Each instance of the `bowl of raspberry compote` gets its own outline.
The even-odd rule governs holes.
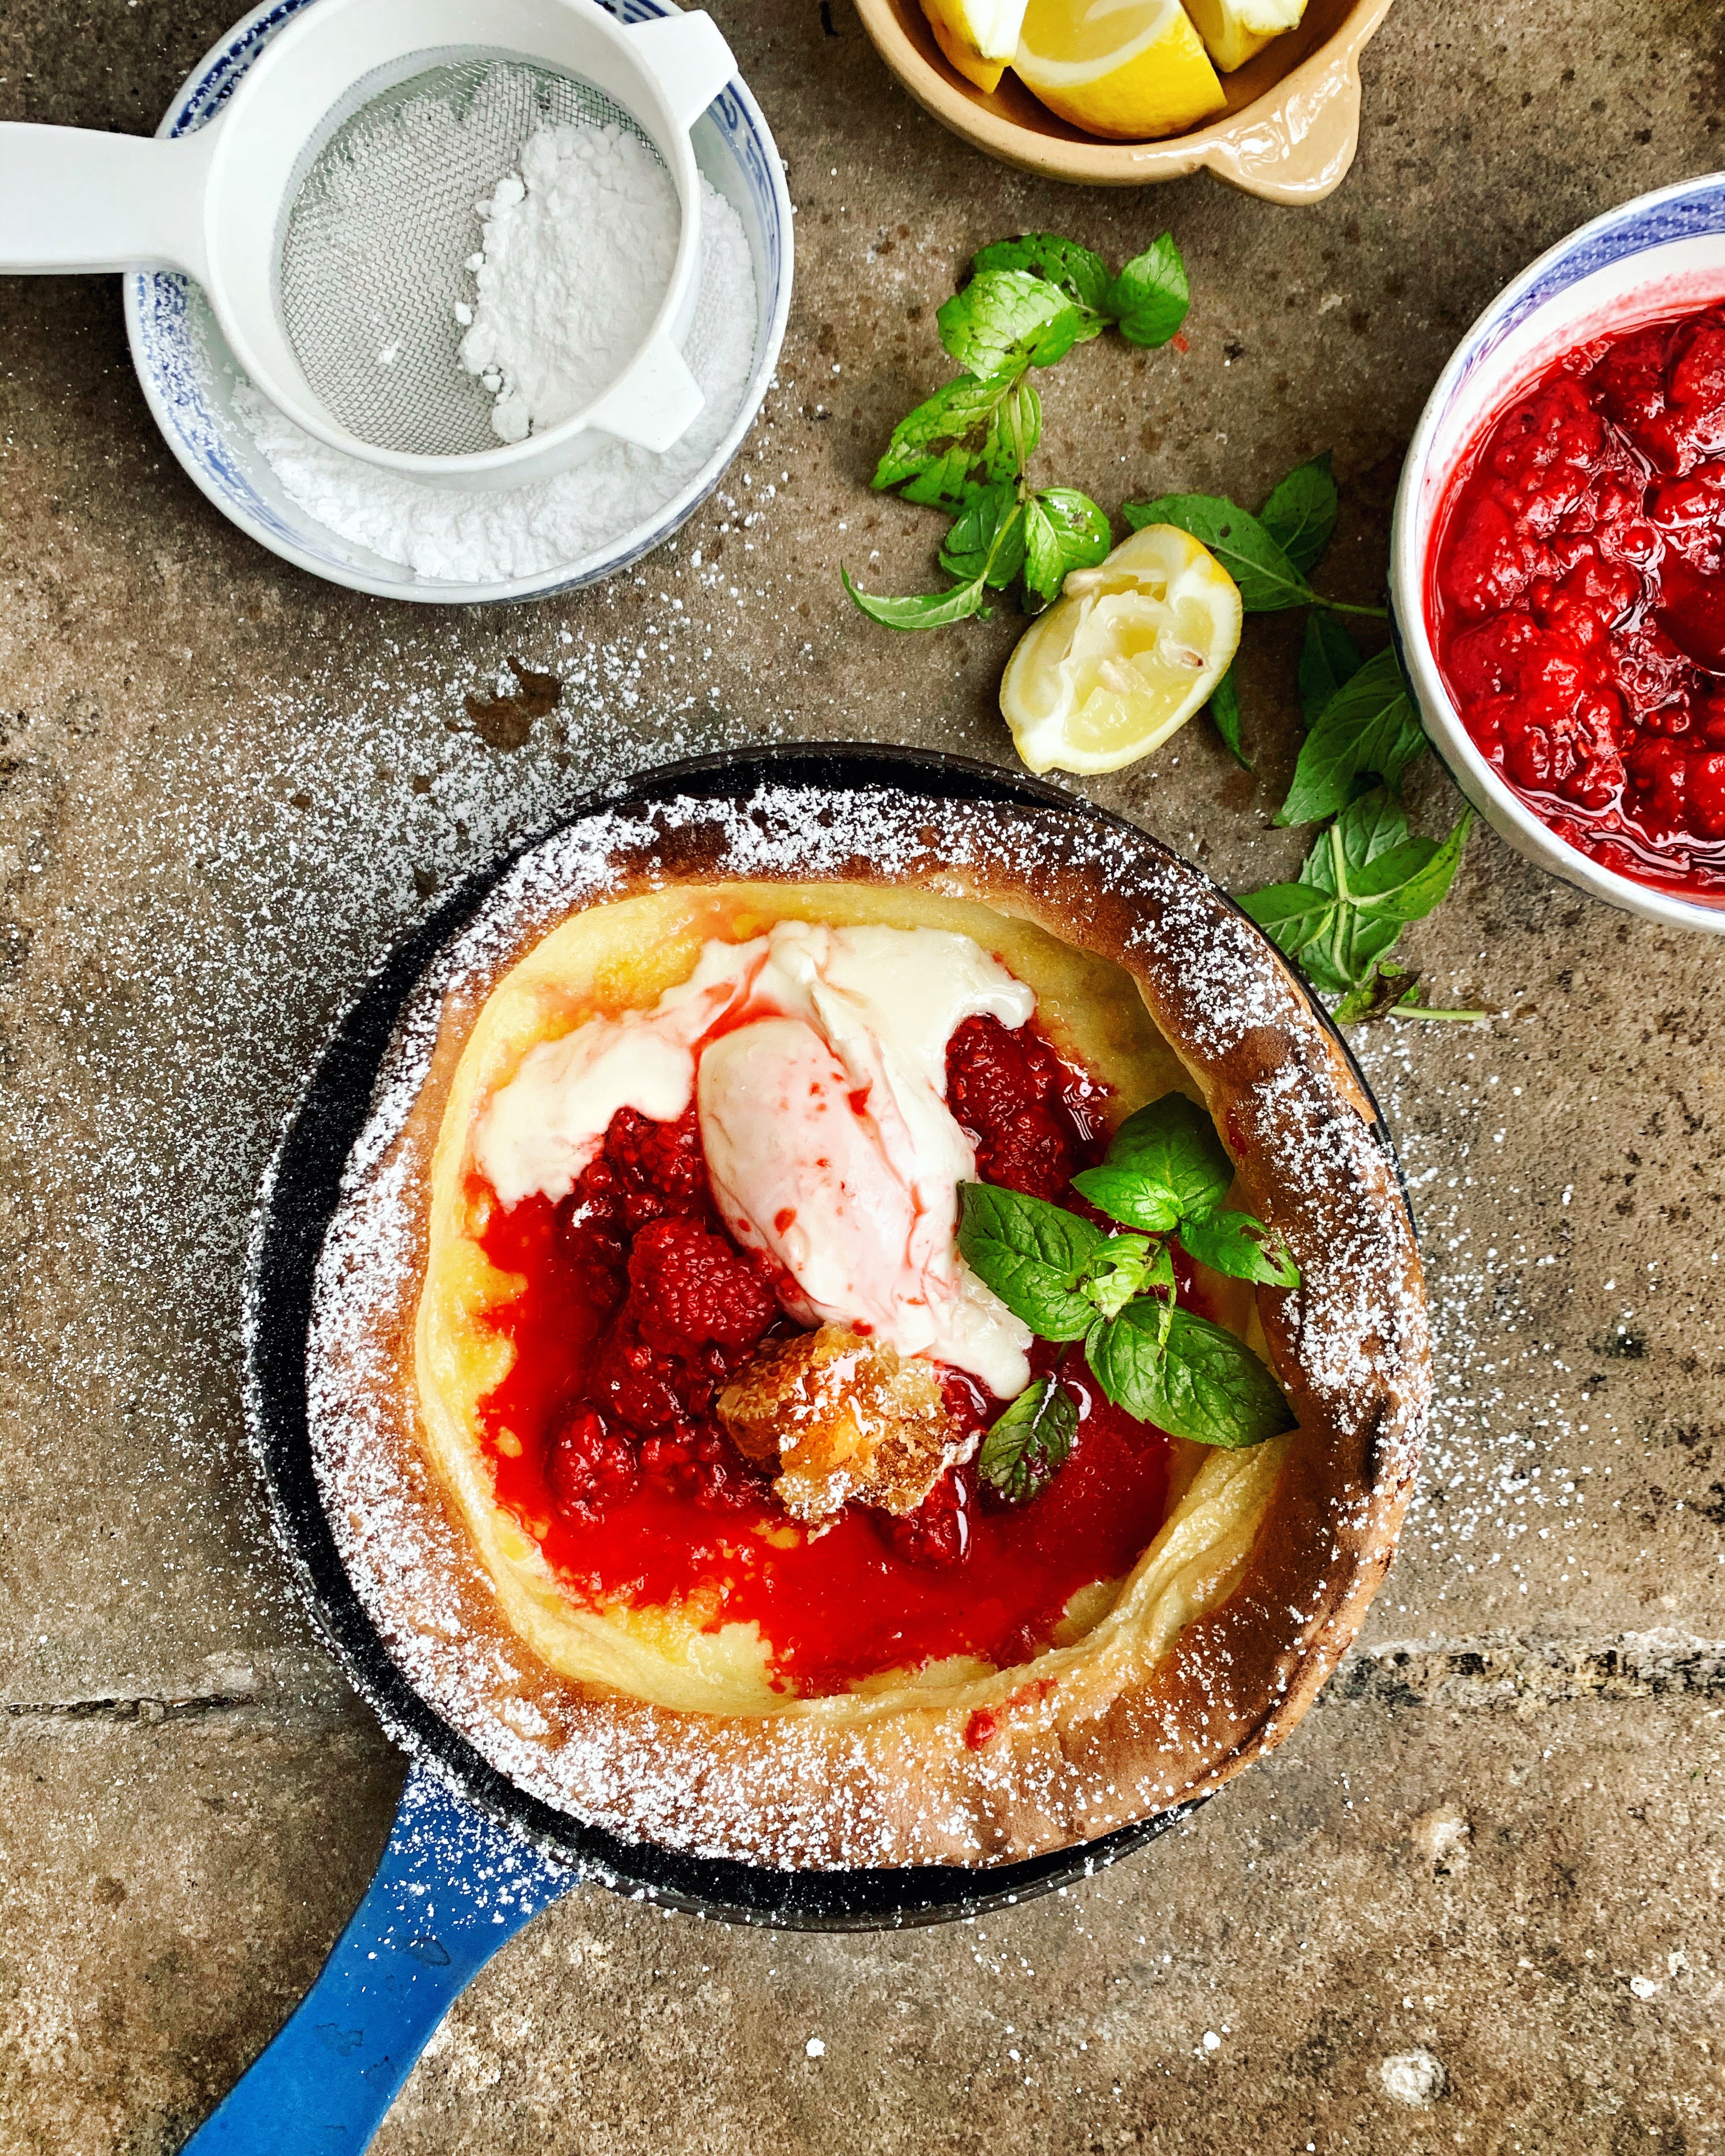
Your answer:
[[[1438,381],[1409,450],[1396,507],[1390,577],[1396,634],[1428,734],[1465,793],[1509,844],[1566,881],[1623,908],[1675,925],[1725,930],[1725,178],[1714,175],[1650,194],[1592,221],[1532,264],[1481,316]]]

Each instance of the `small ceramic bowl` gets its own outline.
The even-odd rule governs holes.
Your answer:
[[[1522,801],[1472,741],[1444,684],[1430,642],[1427,576],[1436,524],[1458,466],[1486,427],[1557,358],[1595,336],[1625,332],[1641,323],[1725,299],[1725,175],[1713,174],[1648,194],[1600,216],[1559,242],[1503,290],[1477,319],[1445,367],[1425,407],[1404,462],[1392,526],[1390,588],[1395,636],[1429,737],[1459,786],[1483,817],[1512,846],[1568,884],[1632,912],[1666,923],[1725,933],[1725,901],[1686,897],[1625,878],[1565,843]]]
[[[1387,13],[1392,0],[1310,0],[1303,21],[1222,81],[1229,101],[1225,112],[1186,135],[1140,142],[1106,141],[1079,131],[1040,104],[1009,72],[993,93],[984,93],[957,74],[940,52],[917,0],[855,0],[865,28],[891,71],[915,100],[952,131],[996,158],[1034,173],[1086,185],[1132,186],[1175,178],[1203,168],[1250,194],[1287,205],[1313,203],[1329,194],[1346,175],[1356,153],[1360,110],[1359,54]]]
[[[714,101],[691,132],[699,171],[737,213],[751,249],[757,299],[754,365],[736,417],[704,465],[675,496],[593,555],[508,581],[462,584],[427,578],[335,532],[286,494],[236,409],[233,397],[243,381],[200,287],[176,272],[137,272],[124,278],[124,308],[133,359],[147,403],[170,448],[191,479],[224,516],[278,556],[312,573],[360,592],[428,604],[463,604],[542,598],[605,579],[664,544],[713,490],[753,422],[772,381],[788,317],[792,282],[792,211],[779,154],[759,108],[739,77]],[[212,49],[185,81],[157,132],[164,136],[190,133],[213,116],[270,38],[316,0],[266,0]],[[603,0],[611,13],[627,23],[675,13],[675,0]]]

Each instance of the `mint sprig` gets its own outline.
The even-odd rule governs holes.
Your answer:
[[[1433,911],[1450,890],[1472,819],[1466,811],[1445,841],[1412,838],[1396,798],[1404,776],[1428,746],[1414,703],[1394,648],[1363,660],[1338,614],[1385,617],[1384,608],[1339,602],[1312,583],[1336,527],[1340,499],[1327,450],[1296,465],[1275,486],[1256,516],[1225,497],[1192,493],[1124,505],[1123,516],[1134,528],[1168,521],[1193,534],[1230,570],[1248,614],[1309,608],[1296,676],[1306,731],[1287,794],[1274,820],[1279,826],[1332,820],[1310,851],[1297,881],[1245,894],[1240,902],[1323,993],[1339,998],[1335,1014],[1345,1023],[1389,1011],[1409,1018],[1479,1016],[1430,1008],[1409,984],[1392,995],[1385,963],[1404,926]],[[1242,712],[1231,670],[1210,698],[1211,717],[1230,753],[1250,770],[1242,746]]]
[[[1175,336],[1190,304],[1184,262],[1168,233],[1115,275],[1098,254],[1058,234],[1034,233],[995,243],[973,258],[968,280],[937,312],[942,346],[966,371],[898,422],[872,483],[955,519],[939,558],[955,583],[945,592],[901,600],[867,594],[841,569],[845,591],[870,619],[899,630],[923,629],[989,613],[988,593],[1019,585],[1024,611],[1033,615],[1060,598],[1070,572],[1102,561],[1112,544],[1107,517],[1092,500],[1070,486],[1033,487],[1027,470],[1042,431],[1040,397],[1029,377],[1113,326],[1128,343],[1159,346]]]
[[[1377,788],[1349,804],[1316,840],[1295,884],[1275,886],[1242,896],[1239,902],[1321,991],[1345,998],[1337,1015],[1350,1019],[1368,1014],[1364,992],[1407,923],[1431,913],[1448,894],[1457,870],[1473,816],[1466,808],[1444,841],[1410,837],[1405,816],[1385,788]],[[1440,1015],[1418,1004],[1407,1006],[1406,1015]]]
[[[1291,470],[1271,493],[1258,516],[1226,497],[1199,494],[1168,495],[1147,502],[1124,504],[1122,514],[1133,529],[1168,522],[1192,534],[1226,567],[1239,588],[1246,613],[1272,612],[1307,604],[1337,613],[1387,619],[1386,608],[1337,600],[1317,592],[1309,582],[1333,531],[1340,505],[1328,451]]]
[[[1177,1238],[1190,1256],[1233,1276],[1288,1290],[1299,1285],[1299,1271],[1279,1234],[1248,1214],[1224,1208],[1235,1170],[1207,1116],[1185,1096],[1172,1093],[1126,1119],[1101,1164],[1075,1178],[1075,1188],[1127,1230],[1106,1231],[1079,1213],[992,1184],[962,1184],[958,1244],[967,1264],[1040,1337],[1060,1342],[1079,1340],[1104,1394],[1129,1413],[1199,1443],[1233,1447],[1258,1444],[1294,1421],[1272,1373],[1235,1336],[1178,1307],[1171,1242]],[[1055,1409],[1058,1381],[1042,1378],[996,1422],[982,1450],[982,1472],[1010,1496],[1004,1476],[1017,1475],[1021,1453]]]
[[[1115,1133],[1102,1165],[1074,1178],[1074,1187],[1101,1211],[1149,1233],[1167,1233],[1190,1219],[1208,1216],[1220,1205],[1234,1180],[1235,1169],[1207,1115],[1183,1095],[1170,1093],[1127,1118]]]

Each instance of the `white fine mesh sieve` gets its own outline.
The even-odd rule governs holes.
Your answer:
[[[332,417],[357,439],[380,449],[417,454],[456,455],[495,449],[491,394],[460,363],[455,305],[475,299],[470,259],[483,240],[478,210],[542,125],[619,126],[658,149],[625,110],[593,85],[566,74],[491,55],[442,62],[372,95],[362,84],[352,95],[362,101],[311,152],[281,237],[278,275],[282,323],[309,386]]]

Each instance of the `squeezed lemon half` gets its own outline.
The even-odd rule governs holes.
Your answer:
[[[1158,524],[1132,534],[1098,565],[1069,574],[1063,595],[1022,637],[1005,669],[999,703],[1019,753],[1031,772],[1104,773],[1132,762],[1157,748],[1204,704],[1232,663],[1240,637],[1243,613],[1239,589],[1204,546],[1176,526]]]
[[[1184,0],[1186,7],[1217,69],[1227,72],[1238,69],[1276,37],[1297,26],[1304,15],[1307,0]]]
[[[993,91],[1017,49],[1026,0],[922,0],[922,6],[940,49],[957,71],[984,91]]]
[[[1093,135],[1133,140],[1181,133],[1225,106],[1218,75],[1180,0],[1029,0],[1012,67],[1034,95],[1058,115]]]

